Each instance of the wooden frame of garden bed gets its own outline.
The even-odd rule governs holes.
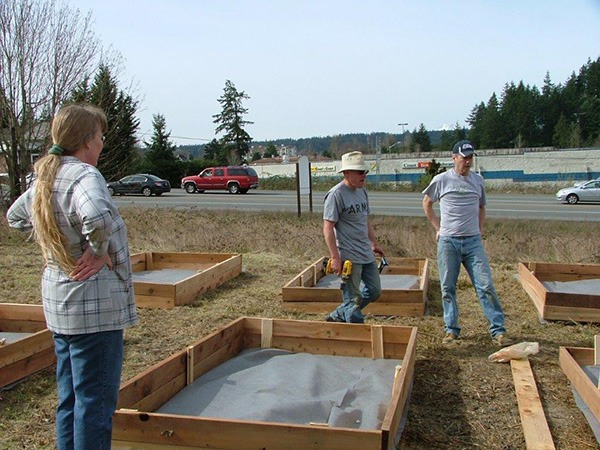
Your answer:
[[[167,269],[198,270],[196,274],[176,283],[166,283],[142,281],[134,281],[135,300],[138,307],[170,309],[174,307],[191,303],[201,294],[217,287],[229,280],[236,277],[241,273],[242,261],[242,254],[208,253],[188,253],[184,252],[176,253],[147,252],[134,254],[130,256],[133,272]]]
[[[586,405],[597,420],[600,421],[600,390],[583,370],[583,366],[591,365],[595,365],[594,349],[590,348],[572,347],[559,347],[559,363],[562,370]]]
[[[382,274],[393,275],[414,275],[419,276],[419,287],[415,289],[382,289],[380,298],[366,307],[365,312],[375,315],[396,316],[423,316],[425,309],[429,277],[428,259],[390,257],[386,259],[390,264],[383,269]],[[315,287],[320,279],[325,276],[323,269],[323,262],[326,258],[322,257],[301,272],[282,288],[282,309],[310,313],[326,313],[335,309],[342,301],[341,289],[323,288]]]
[[[569,320],[585,322],[600,322],[600,295],[553,292],[549,292],[541,281],[571,281],[595,278],[600,278],[600,265],[588,264],[563,264],[532,262],[525,263],[521,262],[518,265],[518,272],[521,284],[532,300],[541,318],[549,320]]]
[[[392,449],[401,431],[401,420],[408,407],[415,361],[417,327],[411,327],[336,323],[279,319],[252,318],[243,317],[227,325],[122,384],[119,395],[118,408],[113,418],[113,449],[185,448],[252,449],[262,448],[277,449]],[[157,413],[155,411],[195,379],[233,357],[244,349],[261,347],[316,354],[373,358],[402,359],[402,365],[397,369],[392,390],[389,394],[390,402],[380,429],[372,430],[327,427],[322,424],[294,424],[224,419]]]
[[[3,387],[28,376],[38,371],[55,364],[56,359],[54,351],[54,344],[51,331],[47,329],[42,305],[35,305],[4,303],[0,303],[0,331],[12,333],[34,333],[17,341],[0,346],[0,387]]]

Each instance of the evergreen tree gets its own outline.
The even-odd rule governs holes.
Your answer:
[[[204,146],[204,159],[208,161],[212,165],[219,166],[223,166],[228,164],[227,154],[223,146],[217,139],[214,139]]]
[[[470,129],[468,133],[468,138],[475,146],[477,148],[481,147],[483,141],[484,129],[484,120],[486,113],[486,105],[482,102],[473,108],[468,118],[467,119],[467,123],[470,125]],[[455,139],[457,135],[455,128]],[[462,139],[456,139],[455,142],[456,142]]]
[[[554,131],[561,117],[561,88],[552,83],[549,72],[547,72],[543,83],[540,100],[539,111],[541,124],[540,135],[540,145],[547,146],[553,145],[553,139]]]
[[[430,138],[426,129],[422,122],[419,127],[418,132],[416,129],[413,133],[411,145],[411,152],[414,147],[414,151],[421,152],[428,152],[432,150],[432,146]]]
[[[269,142],[267,146],[263,156],[266,158],[276,157],[278,156],[278,152],[276,147],[274,143],[273,142]]]
[[[507,147],[518,147],[535,146],[540,144],[540,133],[539,102],[540,95],[538,89],[527,85],[526,87],[522,81],[517,84],[511,83],[506,85],[502,94],[502,99],[499,108],[501,119],[501,130],[503,134],[495,140],[496,145]]]
[[[462,126],[457,122],[453,131],[452,140],[453,143],[452,146],[458,141],[467,139],[467,132],[466,128]]]
[[[178,186],[187,166],[176,158],[174,154],[176,147],[170,140],[170,132],[167,132],[165,117],[159,113],[153,116],[153,134],[150,142],[144,143],[148,148],[143,162],[138,169],[141,172],[153,174],[161,178],[169,180],[172,186]]]
[[[453,133],[450,132],[446,130],[443,130],[438,148],[439,151],[450,152],[452,149],[455,142],[454,140]]]
[[[218,100],[222,107],[222,112],[213,116],[213,122],[217,124],[216,133],[226,132],[221,139],[221,146],[231,151],[229,155],[230,163],[238,163],[242,161],[249,150],[249,143],[253,140],[250,136],[244,129],[245,126],[254,123],[243,119],[243,117],[249,111],[242,106],[242,101],[250,98],[245,92],[237,90],[235,86],[230,80],[226,80],[225,86],[223,94]]]
[[[579,92],[580,92],[578,105],[577,118],[577,123],[580,127],[582,143],[585,145],[593,145],[600,142],[600,57],[595,61],[589,61],[580,70],[578,77]]]
[[[480,148],[497,148],[508,147],[508,143],[502,141],[502,135],[504,137],[502,119],[497,98],[494,92],[488,101],[482,120],[482,130],[481,141],[479,145]]]
[[[135,116],[137,108],[137,102],[129,95],[119,90],[116,82],[107,65],[101,64],[90,87],[87,79],[82,81],[72,93],[71,102],[78,102],[84,101],[99,106],[106,113],[108,125],[108,130],[105,136],[104,148],[99,159],[98,168],[107,180],[115,180],[131,173],[138,159],[135,147],[137,141],[135,136],[139,126],[139,121]]]
[[[166,131],[166,122],[165,117],[161,114],[153,115],[153,134],[150,143],[144,143],[149,148],[145,156],[146,160],[151,163],[161,163],[165,161],[175,161],[174,151],[176,147],[169,139],[171,133]]]
[[[561,115],[558,122],[553,131],[552,145],[558,148],[570,148],[571,129],[571,125],[563,113]]]
[[[437,174],[445,172],[446,170],[441,164],[434,159],[432,159],[425,169],[424,174],[419,177],[419,181],[418,185],[420,190],[425,189],[429,185],[431,181]]]

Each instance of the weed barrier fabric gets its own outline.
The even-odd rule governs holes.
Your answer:
[[[133,271],[132,278],[134,282],[147,282],[169,284],[180,282],[190,277],[195,275],[199,272],[198,270],[184,269],[161,269],[159,270],[142,271],[134,272]]]
[[[381,283],[381,288],[385,290],[390,290],[415,289],[419,288],[420,277],[416,275],[387,275],[380,275]],[[331,275],[326,275],[317,281],[315,287],[322,288],[335,288],[339,289],[341,281],[340,275],[330,274]]]
[[[598,420],[590,410],[588,406],[575,388],[571,386],[572,391],[574,395],[575,402],[586,418],[599,444],[600,444],[600,423]],[[600,373],[600,365],[590,365],[588,366],[581,366],[584,372],[597,387]]]
[[[2,341],[2,339],[6,339],[4,346],[15,342],[30,336],[34,333],[11,332],[0,332],[0,341]]]
[[[571,294],[598,295],[597,294],[600,290],[600,279],[588,279],[563,282],[557,281],[543,281],[542,283],[548,292],[553,292]]]
[[[396,367],[402,360],[380,359],[295,353],[277,349],[249,349],[242,352],[197,379],[178,393],[160,408],[158,412],[193,416],[283,423],[304,424],[315,423],[338,427],[361,429],[380,429],[390,400]]]

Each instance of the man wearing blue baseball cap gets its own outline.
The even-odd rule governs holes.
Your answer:
[[[470,171],[475,153],[475,149],[471,142],[462,139],[454,145],[452,154],[453,168],[434,177],[428,187],[424,190],[423,209],[427,218],[436,231],[438,268],[441,288],[445,327],[445,336],[441,343],[448,344],[456,341],[460,336],[459,313],[456,297],[456,288],[461,265],[464,266],[472,282],[486,318],[489,323],[489,329],[493,342],[502,347],[512,344],[512,340],[507,337],[504,325],[504,313],[495,289],[487,256],[481,238],[484,225],[486,200],[483,177],[476,173]],[[433,203],[440,201],[440,219],[435,214]]]

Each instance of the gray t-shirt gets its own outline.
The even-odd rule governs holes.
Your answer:
[[[331,189],[325,197],[323,219],[336,223],[335,228],[336,241],[342,260],[348,260],[358,264],[365,264],[373,262],[375,258],[368,235],[368,218],[369,210],[368,195],[364,188],[352,189],[342,181]]]
[[[440,201],[440,236],[472,236],[480,234],[479,221],[479,214],[480,206],[485,205],[486,201],[483,177],[476,173],[471,172],[466,176],[459,175],[453,168],[434,177],[429,185],[423,192],[435,202]]]

